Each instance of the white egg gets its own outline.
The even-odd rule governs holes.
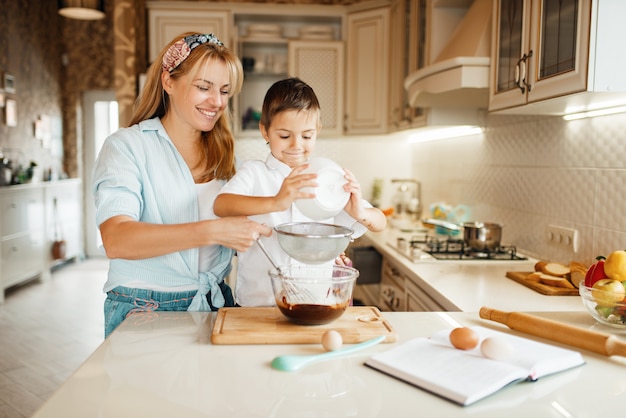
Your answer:
[[[509,342],[504,339],[500,337],[489,337],[484,340],[481,344],[480,348],[483,355],[488,358],[496,360],[503,361],[507,360],[513,357],[515,350],[513,346]]]
[[[328,330],[323,334],[322,338],[322,342],[323,348],[327,351],[334,351],[340,349],[342,346],[343,341],[340,333],[334,330]]]

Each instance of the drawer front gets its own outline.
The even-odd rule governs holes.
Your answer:
[[[2,263],[1,267],[2,275],[2,287],[5,288],[28,278],[38,275],[43,271],[44,249],[44,235],[42,230],[41,232],[15,237],[1,242],[1,247]]]
[[[46,216],[48,223],[52,225],[57,219],[62,222],[75,222],[81,218],[82,203],[82,194],[80,188],[80,184],[72,184],[63,186],[49,187],[46,191]],[[56,199],[56,216],[54,205]]]
[[[366,306],[374,306],[379,307],[380,284],[356,284],[353,294],[353,298],[362,302]]]
[[[0,217],[1,221],[0,232],[1,236],[5,237],[35,229],[43,228],[44,220],[43,195],[42,189],[36,190],[27,190],[15,192],[10,192],[0,196]]]
[[[405,277],[395,268],[385,260],[383,260],[382,277],[381,279],[379,304],[381,309],[389,311],[406,311],[406,304]]]
[[[407,288],[407,311],[424,312],[430,312],[445,311],[445,309],[440,305],[425,292],[411,281],[407,280],[406,286]]]

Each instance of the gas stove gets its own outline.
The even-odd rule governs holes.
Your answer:
[[[501,245],[492,250],[477,251],[467,246],[463,239],[445,236],[424,234],[413,235],[410,239],[398,237],[395,243],[388,243],[391,247],[414,263],[426,261],[477,261],[494,262],[501,261],[506,262],[523,261],[527,261],[529,258],[517,252],[516,247],[511,245]]]

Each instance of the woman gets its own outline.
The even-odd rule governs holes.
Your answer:
[[[96,221],[99,226],[106,254],[111,260],[105,289],[105,338],[131,313],[160,310],[208,311],[234,305],[232,293],[224,278],[229,274],[234,251],[246,251],[260,235],[271,236],[271,229],[242,217],[218,218],[213,214],[213,202],[222,185],[235,173],[234,140],[229,124],[228,99],[240,91],[244,79],[240,60],[213,35],[186,33],[171,41],[148,70],[146,82],[129,127],[121,129],[106,139],[96,162],[93,189],[96,208]]]

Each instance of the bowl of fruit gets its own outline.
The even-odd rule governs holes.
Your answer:
[[[584,282],[579,285],[579,290],[584,306],[596,321],[602,324],[618,328],[626,329],[626,251],[619,250],[613,252],[607,257],[598,257],[597,262],[592,265],[587,272]]]

